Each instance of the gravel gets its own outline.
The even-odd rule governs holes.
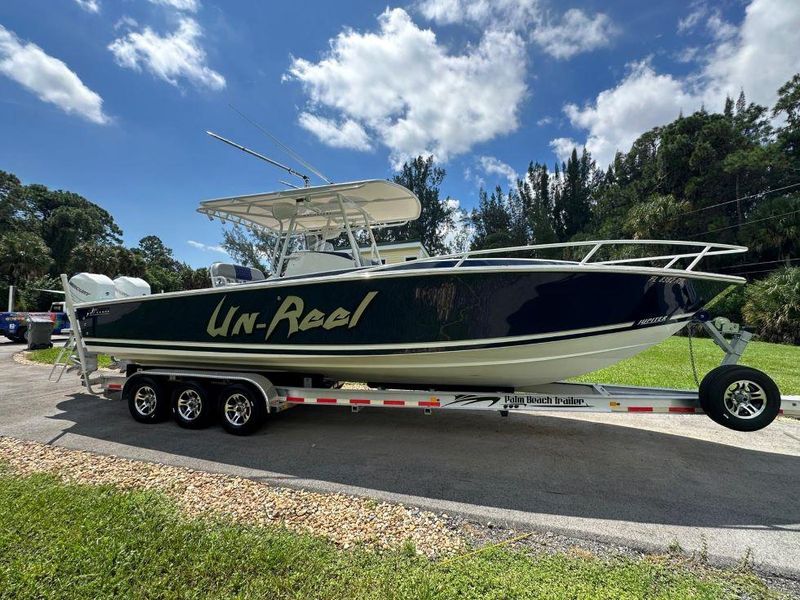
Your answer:
[[[627,547],[560,535],[550,531],[520,531],[445,514],[437,514],[400,504],[341,494],[328,494],[279,487],[245,478],[104,455],[0,436],[0,460],[18,474],[48,473],[67,483],[91,485],[110,485],[122,490],[151,490],[163,493],[174,501],[186,517],[219,517],[241,524],[261,526],[281,526],[292,531],[323,537],[344,549],[362,547],[377,551],[401,548],[410,542],[417,552],[431,558],[453,560],[496,544],[532,554],[561,553],[586,559],[643,558],[648,554]],[[770,587],[794,597],[800,597],[800,582],[762,573],[761,577]],[[705,568],[703,557],[685,554],[679,548],[670,553],[677,565]]]
[[[111,485],[123,490],[139,489],[160,491],[174,500],[186,517],[212,516],[223,517],[240,524],[281,526],[293,531],[324,537],[343,549],[359,546],[379,550],[398,548],[411,541],[417,552],[433,558],[465,551],[466,543],[447,518],[411,507],[341,494],[327,494],[277,487],[244,478],[95,454],[0,436],[0,459],[18,474],[48,473],[58,477],[62,482],[95,485]]]

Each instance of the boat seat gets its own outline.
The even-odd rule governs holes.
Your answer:
[[[232,264],[222,263],[213,263],[209,269],[211,278],[212,286],[215,288],[246,283],[265,280],[264,273],[259,269]]]
[[[350,254],[345,252],[322,252],[311,250],[300,250],[293,253],[287,257],[284,276],[292,276],[331,271],[353,268],[357,266],[354,260]]]

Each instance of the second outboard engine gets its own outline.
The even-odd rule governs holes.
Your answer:
[[[128,298],[142,296],[147,296],[151,294],[151,289],[149,284],[141,278],[134,277],[120,276],[113,280],[115,288],[116,298]]]

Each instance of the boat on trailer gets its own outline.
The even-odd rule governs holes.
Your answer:
[[[128,364],[128,375],[147,376],[150,400],[170,380],[192,379],[192,396],[210,405],[208,387],[222,381],[246,382],[257,388],[283,385],[285,405],[297,387],[331,389],[343,381],[362,381],[381,389],[460,391],[471,397],[489,390],[509,397],[490,404],[503,410],[525,408],[515,394],[537,398],[544,386],[615,364],[663,341],[696,319],[706,305],[730,286],[743,284],[743,278],[698,269],[710,257],[745,252],[745,247],[703,242],[646,240],[585,241],[474,251],[383,265],[373,231],[399,225],[420,217],[420,202],[410,190],[389,181],[369,180],[202,201],[199,213],[272,235],[275,240],[272,274],[236,265],[213,265],[211,286],[206,289],[95,300],[87,285],[71,280],[75,330],[85,354],[109,353]],[[776,385],[753,369],[748,381],[738,366],[739,377],[727,396],[740,398],[740,429],[771,421],[781,408]],[[369,252],[363,252],[356,239],[369,239]],[[128,379],[125,396],[135,398],[136,392]],[[477,407],[481,401],[458,402],[449,404]],[[263,392],[267,407],[280,404]],[[225,400],[220,399],[224,424]],[[252,378],[235,379],[244,372]]]

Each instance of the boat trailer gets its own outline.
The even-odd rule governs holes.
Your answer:
[[[347,406],[355,413],[366,407],[418,409],[429,415],[436,410],[492,411],[507,417],[510,413],[565,412],[693,414],[706,413],[719,424],[740,431],[755,431],[768,425],[778,414],[800,417],[800,396],[781,397],[776,384],[763,372],[737,364],[753,334],[724,319],[711,320],[705,312],[697,314],[691,326],[701,326],[724,354],[721,364],[706,375],[695,390],[684,390],[589,383],[558,382],[512,392],[467,390],[463,391],[319,387],[311,377],[301,377],[303,385],[274,386],[268,373],[120,365],[125,374],[104,373],[97,368],[97,355],[85,350],[70,293],[66,293],[66,309],[72,325],[69,339],[52,369],[50,379],[58,381],[65,371],[76,371],[91,394],[122,393],[135,420],[145,423],[154,423],[173,417],[183,427],[198,428],[209,425],[216,411],[226,431],[242,435],[254,432],[268,415],[300,405]]]

